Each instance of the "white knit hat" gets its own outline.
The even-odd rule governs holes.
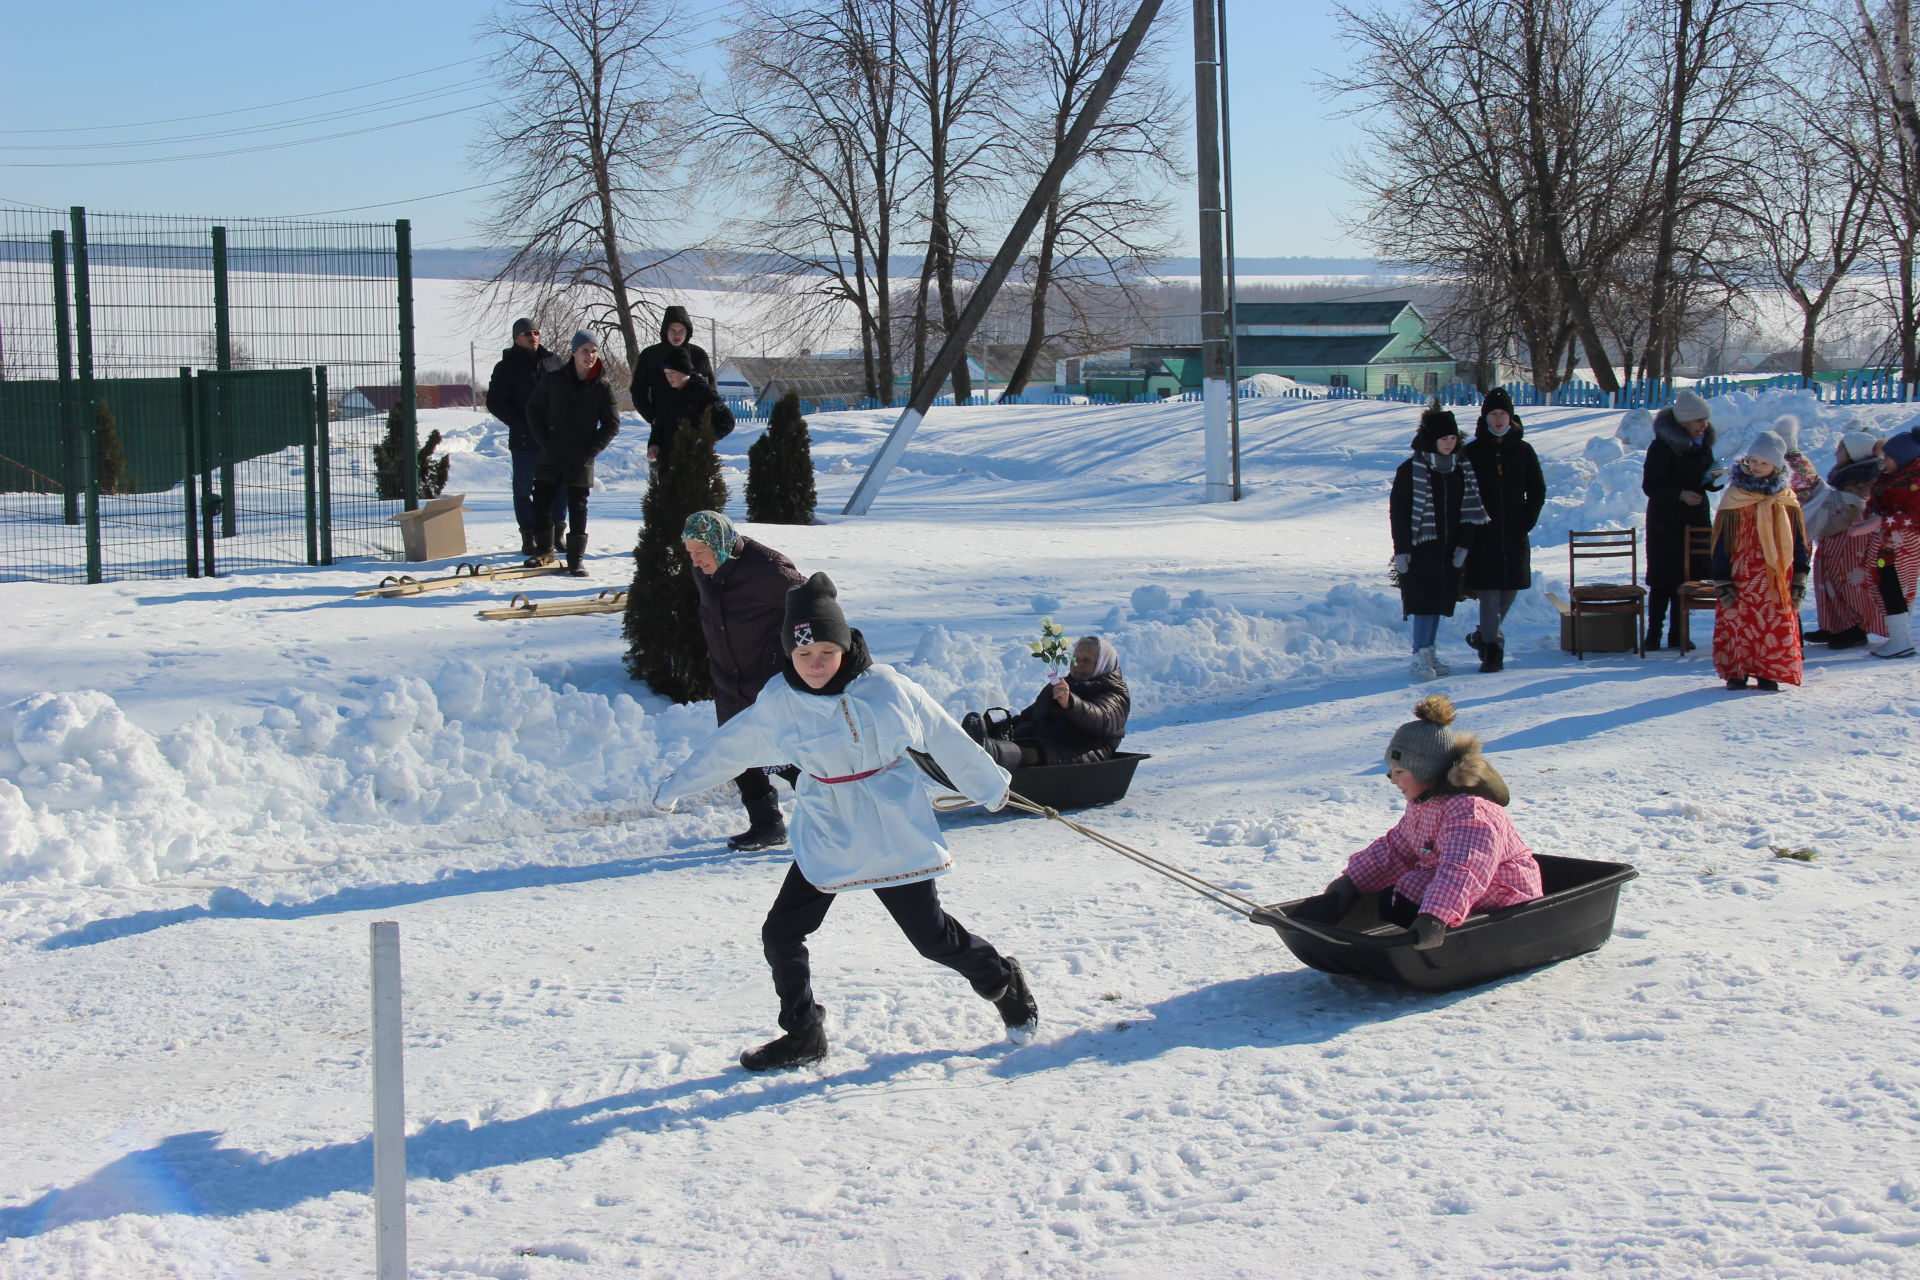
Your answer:
[[[1872,456],[1877,439],[1872,433],[1864,431],[1849,431],[1842,436],[1836,451],[1838,461],[1857,462]]]
[[[1786,442],[1776,432],[1768,430],[1757,433],[1745,451],[1744,456],[1763,459],[1768,462],[1777,470],[1785,469],[1788,449]]]

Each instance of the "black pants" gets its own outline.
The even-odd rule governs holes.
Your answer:
[[[822,892],[805,879],[796,865],[791,865],[781,889],[762,926],[763,951],[770,965],[780,1005],[779,1025],[786,1032],[802,1032],[820,1019],[811,987],[809,953],[804,940],[820,926],[837,895]],[[933,879],[873,891],[918,953],[963,975],[978,995],[988,998],[998,995],[1012,977],[1006,960],[989,944],[973,935],[942,909]]]
[[[533,487],[532,505],[535,512],[549,511],[558,505],[557,496],[560,489],[564,488],[566,492],[567,521],[571,534],[576,537],[585,537],[590,488],[570,485],[562,485],[559,478],[536,474]]]
[[[1878,565],[1876,584],[1881,595],[1885,614],[1891,617],[1908,612],[1908,606],[1896,568],[1890,561],[1881,560]]]
[[[1005,739],[989,737],[982,745],[998,764],[1010,771],[1018,768],[1035,766],[1042,762],[1042,755],[1039,748],[1030,743],[1018,743]]]
[[[740,773],[735,780],[750,822],[754,825],[769,825],[781,821],[778,799],[769,774],[763,768],[755,767]],[[797,781],[798,769],[789,766],[777,771],[792,787]]]
[[[1647,616],[1647,628],[1650,635],[1659,633],[1671,614],[1672,627],[1669,633],[1678,628],[1681,609],[1677,601],[1677,588],[1650,588],[1648,593]]]

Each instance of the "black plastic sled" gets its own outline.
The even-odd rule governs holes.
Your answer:
[[[1533,901],[1472,916],[1446,934],[1440,946],[1424,951],[1414,950],[1412,931],[1382,921],[1376,911],[1377,895],[1363,893],[1341,921],[1327,922],[1292,913],[1308,898],[1275,904],[1251,913],[1251,921],[1272,927],[1295,957],[1308,966],[1330,973],[1359,976],[1435,993],[1483,983],[1601,948],[1611,935],[1621,885],[1638,875],[1630,864],[1536,855],[1542,874],[1544,897]]]
[[[1112,757],[1102,761],[1061,765],[1040,765],[1011,770],[1010,791],[1038,805],[1060,811],[1084,808],[1116,802],[1126,796],[1136,768],[1140,762],[1151,758],[1150,753],[1118,752]],[[953,785],[932,757],[911,749],[910,754],[925,773],[941,785],[952,789]]]

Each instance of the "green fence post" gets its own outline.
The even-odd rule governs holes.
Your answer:
[[[399,334],[400,383],[399,397],[404,444],[402,463],[405,510],[414,511],[419,505],[418,448],[411,239],[410,220],[402,219],[395,222],[396,267]]]
[[[223,372],[232,370],[226,227],[216,226],[211,228],[215,334],[215,368]],[[235,537],[237,512],[235,466],[230,456],[224,456],[220,467],[221,517],[221,537]],[[221,424],[229,434],[235,429],[229,419],[231,407],[231,388],[222,385]]]
[[[198,505],[195,464],[195,403],[193,371],[187,367],[180,367],[179,372],[181,387],[184,516],[183,520],[187,576],[194,579],[200,576],[197,519]]]
[[[326,396],[326,365],[313,369],[313,402],[315,406],[315,431],[321,462],[315,481],[318,485],[321,502],[321,564],[332,564],[334,560],[334,430]]]
[[[309,416],[303,447],[303,494],[305,506],[305,521],[307,562],[311,567],[320,564],[317,476],[315,471],[317,458],[317,441],[321,423],[324,419],[324,400],[319,411]],[[307,392],[311,398],[315,387],[315,369],[307,369]]]
[[[67,240],[63,230],[50,232],[50,253],[54,279],[56,342],[58,370],[59,480],[62,490],[64,523],[77,526],[81,520],[77,460],[78,443],[74,428],[73,345],[67,264]]]
[[[77,411],[81,418],[75,433],[82,446],[81,471],[85,483],[86,579],[90,584],[103,581],[99,497],[97,482],[97,445],[93,420],[94,409],[90,279],[85,208],[73,205],[70,210],[74,280],[74,299],[80,396]]]

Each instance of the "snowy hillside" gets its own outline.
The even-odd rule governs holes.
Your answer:
[[[0,1277],[333,1277],[371,1273],[366,925],[399,920],[406,976],[413,1275],[538,1280],[613,1277],[1475,1277],[1512,1272],[1643,1277],[1887,1277],[1920,1274],[1920,1002],[1912,921],[1920,906],[1920,665],[1811,650],[1804,689],[1734,695],[1704,654],[1565,656],[1542,591],[1563,585],[1565,531],[1635,519],[1645,416],[1551,408],[1526,415],[1553,491],[1502,674],[1474,673],[1460,615],[1441,630],[1450,692],[1514,790],[1513,821],[1537,852],[1632,861],[1614,940],[1602,951],[1474,991],[1422,996],[1302,969],[1272,935],[1041,818],[968,814],[945,820],[957,867],[939,886],[953,914],[1026,964],[1043,1014],[1035,1045],[1003,1044],[992,1009],[908,947],[869,894],[841,900],[812,946],[834,1052],[818,1070],[753,1078],[733,1058],[776,1030],[757,929],[789,858],[725,853],[744,817],[728,791],[655,816],[645,796],[713,723],[710,706],[672,707],[625,680],[616,616],[491,623],[475,615],[519,587],[544,600],[625,584],[644,482],[644,430],[627,429],[601,463],[588,580],[469,586],[407,600],[354,600],[390,563],[89,587],[0,584],[9,659],[0,666],[0,1092],[10,1155],[0,1173]],[[821,524],[747,530],[833,579],[875,649],[956,710],[1030,701],[1042,670],[1025,652],[1044,615],[1115,640],[1135,699],[1128,747],[1152,753],[1125,802],[1079,816],[1125,842],[1266,902],[1315,891],[1399,812],[1379,756],[1413,702],[1398,604],[1387,585],[1386,489],[1419,410],[1370,402],[1248,402],[1242,503],[1202,505],[1199,406],[936,409],[867,518],[837,515],[891,421],[884,413],[814,417]],[[475,414],[437,411],[475,552],[506,556],[513,536],[503,430]],[[1779,393],[1714,401],[1725,454],[1787,414],[1818,461],[1856,420],[1884,431],[1911,410],[1831,408]],[[737,499],[753,427],[721,443]]]

